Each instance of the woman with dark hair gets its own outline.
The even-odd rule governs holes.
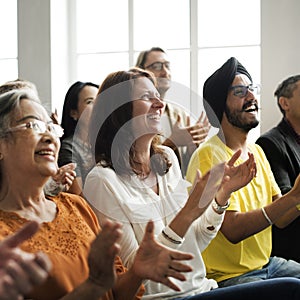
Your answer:
[[[76,177],[68,191],[75,194],[82,195],[82,187],[86,176],[94,164],[90,150],[89,142],[87,140],[88,124],[92,107],[98,90],[98,85],[90,82],[84,82],[76,81],[69,89],[66,94],[63,109],[61,126],[64,130],[64,134],[61,139],[61,148],[59,154],[58,164],[61,166],[72,162],[77,164],[75,171],[76,171]]]
[[[201,254],[220,229],[231,192],[247,184],[256,175],[256,167],[253,156],[250,152],[248,160],[238,166],[234,165],[240,154],[240,150],[235,153],[229,162],[220,164],[203,176],[199,174],[189,196],[187,192],[188,183],[182,177],[177,158],[173,150],[158,143],[157,136],[161,130],[160,120],[164,109],[164,103],[155,87],[155,80],[149,72],[136,68],[127,71],[120,71],[108,75],[99,89],[90,120],[89,133],[97,164],[87,176],[84,188],[84,194],[94,210],[101,224],[107,217],[122,222],[124,233],[120,240],[120,256],[127,267],[131,266],[143,237],[148,220],[152,219],[155,225],[155,236],[159,242],[171,248],[179,248],[192,253],[194,257],[190,263],[194,270],[187,274],[185,282],[176,281],[181,291],[176,291],[151,281],[145,282],[146,292],[143,299],[212,299],[253,299],[256,295],[264,296],[272,294],[273,300],[278,294],[278,283],[282,288],[284,284],[279,280],[263,283],[242,285],[223,289],[217,289],[217,283],[213,280],[207,279],[205,267]],[[299,292],[300,282],[291,280],[295,286],[295,294]],[[279,300],[284,294],[280,293]]]

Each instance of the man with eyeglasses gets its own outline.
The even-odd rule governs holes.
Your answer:
[[[207,276],[216,280],[220,287],[224,287],[252,281],[257,281],[281,277],[291,277],[300,278],[300,264],[292,260],[287,260],[280,257],[271,256],[272,244],[272,225],[282,228],[288,225],[300,215],[299,207],[300,201],[300,176],[298,177],[294,186],[291,191],[282,196],[274,177],[267,159],[262,149],[256,144],[247,142],[248,132],[259,124],[258,115],[259,104],[257,98],[259,91],[259,86],[253,83],[251,75],[235,57],[231,57],[205,81],[203,91],[205,109],[211,124],[220,129],[218,133],[200,146],[193,154],[187,170],[187,180],[193,182],[198,169],[204,174],[215,164],[226,161],[237,151],[242,151],[238,163],[245,161],[248,157],[249,153],[253,153],[256,163],[256,175],[246,186],[231,194],[229,207],[220,206],[216,198],[216,211],[222,212],[226,210],[223,223],[219,232],[202,254],[207,268]]]
[[[262,147],[270,163],[272,171],[282,194],[285,194],[291,190],[300,171],[300,75],[297,75],[289,77],[279,84],[274,94],[277,100],[277,103],[283,117],[279,124],[262,135],[256,142],[256,143]],[[297,237],[300,231],[300,218],[298,217],[289,225],[283,229],[272,227],[273,240],[272,251],[272,255],[279,256],[289,259],[293,259],[300,263],[300,245]]]
[[[185,175],[187,166],[191,155],[199,145],[201,143],[206,139],[210,126],[207,117],[202,113],[197,121],[194,125],[190,125],[190,117],[182,107],[167,102],[165,108],[164,116],[162,124],[163,130],[162,134],[165,139],[163,144],[172,148],[175,152],[179,160],[183,176]],[[157,82],[157,88],[161,98],[167,101],[166,97],[166,93],[171,86],[171,73],[170,62],[165,51],[159,47],[152,47],[150,50],[142,51],[139,55],[135,66],[152,72],[156,78]]]

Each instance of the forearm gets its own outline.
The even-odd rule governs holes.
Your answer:
[[[226,212],[225,218],[221,230],[222,232],[230,242],[237,243],[247,238],[252,235],[257,233],[263,230],[271,225],[268,220],[268,219],[278,227],[282,228],[286,226],[291,222],[298,216],[300,215],[300,211],[297,210],[295,202],[283,196],[275,201],[264,207],[267,218],[264,214],[261,208],[242,213],[234,211],[230,211]]]
[[[185,205],[174,218],[169,225],[170,229],[172,229],[176,234],[182,238],[184,237],[189,228],[193,222],[197,217],[198,216],[193,216],[193,215]],[[206,207],[205,206],[202,213],[205,211]]]
[[[272,221],[277,227],[282,228],[286,227],[288,225],[300,215],[300,211],[297,208],[297,204],[300,203],[289,194],[291,193],[284,194],[281,198],[276,200],[271,204],[266,207],[265,210],[269,217]]]
[[[116,283],[113,288],[113,290],[114,300],[120,300],[129,299],[127,300],[133,299],[139,290],[142,284],[143,279],[136,275],[131,267],[129,270],[121,275],[119,275]]]

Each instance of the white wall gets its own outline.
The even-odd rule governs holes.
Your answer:
[[[41,99],[46,108],[51,112],[56,108],[61,111],[67,86],[69,86],[69,65],[68,48],[70,44],[68,41],[68,15],[67,10],[68,0],[18,0],[18,77],[24,79],[31,81],[36,84]]]
[[[273,95],[278,84],[284,79],[291,75],[300,74],[300,41],[299,36],[300,20],[299,16],[300,8],[300,0],[261,0],[262,27],[261,36],[261,81],[262,85],[261,104],[261,134],[278,123],[282,116],[277,105],[277,101]],[[249,20],[244,19],[251,22],[251,17]]]
[[[18,0],[18,68],[18,78],[29,80],[36,84],[41,98],[49,102],[51,98],[51,67],[50,22],[50,0],[36,1],[38,0]]]
[[[70,41],[67,23],[71,21],[71,26],[75,26],[74,21],[74,16],[68,16],[68,5],[73,5],[73,0],[18,0],[18,25],[19,39],[18,43],[19,59],[19,77],[33,81],[37,86],[41,97],[44,103],[51,101],[50,109],[58,108],[60,113],[66,90],[72,80],[72,69],[69,62],[68,47],[76,47]],[[262,133],[277,124],[282,117],[273,94],[277,84],[290,75],[300,73],[300,40],[297,32],[300,27],[300,0],[261,0],[261,75],[262,92],[261,97],[261,129]],[[239,19],[238,25],[242,26],[242,22],[251,22],[251,18],[244,10],[243,17]],[[55,80],[59,71],[60,81]],[[246,35],[252,32],[245,32]]]

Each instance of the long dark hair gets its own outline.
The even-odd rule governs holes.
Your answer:
[[[89,134],[91,146],[95,156],[96,163],[100,164],[104,167],[108,167],[114,170],[118,175],[132,174],[132,163],[135,152],[135,147],[133,131],[131,127],[126,125],[132,120],[133,112],[132,97],[133,83],[133,79],[145,77],[152,81],[155,86],[156,82],[155,79],[151,73],[138,68],[133,68],[128,71],[120,71],[109,74],[103,82],[98,92],[98,95],[94,104],[90,120]],[[168,172],[171,164],[162,148],[158,147],[159,142],[159,137],[155,137],[152,142],[150,152],[151,158],[151,167],[153,171],[162,175]]]
[[[61,139],[62,140],[74,134],[76,127],[78,121],[73,119],[70,114],[72,109],[73,110],[77,110],[78,107],[79,95],[82,89],[86,86],[90,86],[95,87],[99,89],[98,85],[91,82],[84,82],[78,81],[71,85],[66,94],[63,107],[62,118],[61,125],[64,130],[64,134]]]

